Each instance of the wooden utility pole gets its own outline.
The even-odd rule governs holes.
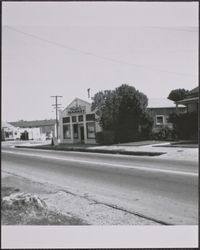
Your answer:
[[[90,88],[87,89],[88,95],[89,100],[90,98]]]
[[[56,112],[56,136],[58,140],[58,106],[62,104],[58,104],[58,98],[59,98],[63,97],[61,96],[55,95],[57,96],[52,96],[50,97],[55,98],[55,104],[51,105],[54,106],[55,106]]]

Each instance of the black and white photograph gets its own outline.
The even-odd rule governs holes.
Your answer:
[[[2,1],[2,37],[1,41],[2,69],[1,164],[1,209],[2,243],[5,248],[39,248],[45,246],[53,248],[56,234],[59,247],[94,247],[95,238],[101,242],[100,247],[134,247],[134,243],[139,247],[197,247],[198,239],[199,190],[198,185],[199,163],[198,124],[199,101],[198,58],[199,50],[198,1],[173,2],[93,1]],[[38,243],[48,237],[48,244]],[[41,230],[45,238],[40,239]]]

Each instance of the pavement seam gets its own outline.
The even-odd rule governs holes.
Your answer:
[[[56,189],[54,184],[54,188],[57,190],[54,192],[52,192],[52,194],[56,194],[60,192],[62,192],[75,196],[88,200],[89,202],[93,202],[95,204],[103,205],[117,210],[122,211],[126,213],[133,214],[131,215],[137,216],[144,219],[158,223],[162,225],[172,225],[174,224],[167,223],[163,221],[146,216],[137,212],[135,212],[129,211],[123,208],[119,207],[115,205],[110,204],[98,201],[94,199],[87,197],[89,196],[84,195],[80,195],[64,189],[60,189],[58,185]],[[46,184],[50,184],[47,182],[43,182],[35,181],[26,177],[21,176],[17,174],[14,174],[8,171],[2,171],[14,176],[22,178],[30,181],[35,183],[39,183],[44,185]]]
[[[66,190],[61,189],[57,191],[60,192],[64,192],[68,194],[70,194],[74,196],[79,196],[77,197],[83,198],[91,202],[93,203],[91,204],[103,205],[117,210],[122,211],[126,213],[131,214],[135,216],[137,216],[144,219],[158,223],[164,225],[172,225],[174,224],[167,223],[160,220],[155,219],[144,215],[137,212],[128,211],[128,210],[122,208],[115,205],[110,204],[102,202],[100,202],[94,199],[88,198],[88,196],[75,194]]]

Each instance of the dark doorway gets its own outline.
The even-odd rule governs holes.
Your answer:
[[[80,128],[80,131],[81,143],[84,143],[84,127],[82,125]]]
[[[22,133],[21,134],[20,139],[23,140],[29,140],[29,134],[26,130]]]

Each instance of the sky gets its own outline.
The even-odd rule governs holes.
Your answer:
[[[130,85],[147,95],[149,99],[166,99],[171,90],[178,88],[192,89],[198,85],[198,2],[192,2],[72,2],[3,2],[2,7],[2,120],[7,121],[48,119],[55,118],[55,111],[52,105],[55,100],[50,96],[59,95],[63,97],[58,99],[62,110],[76,97],[89,101],[87,91],[88,87],[92,96],[100,90],[113,89],[125,83]]]

